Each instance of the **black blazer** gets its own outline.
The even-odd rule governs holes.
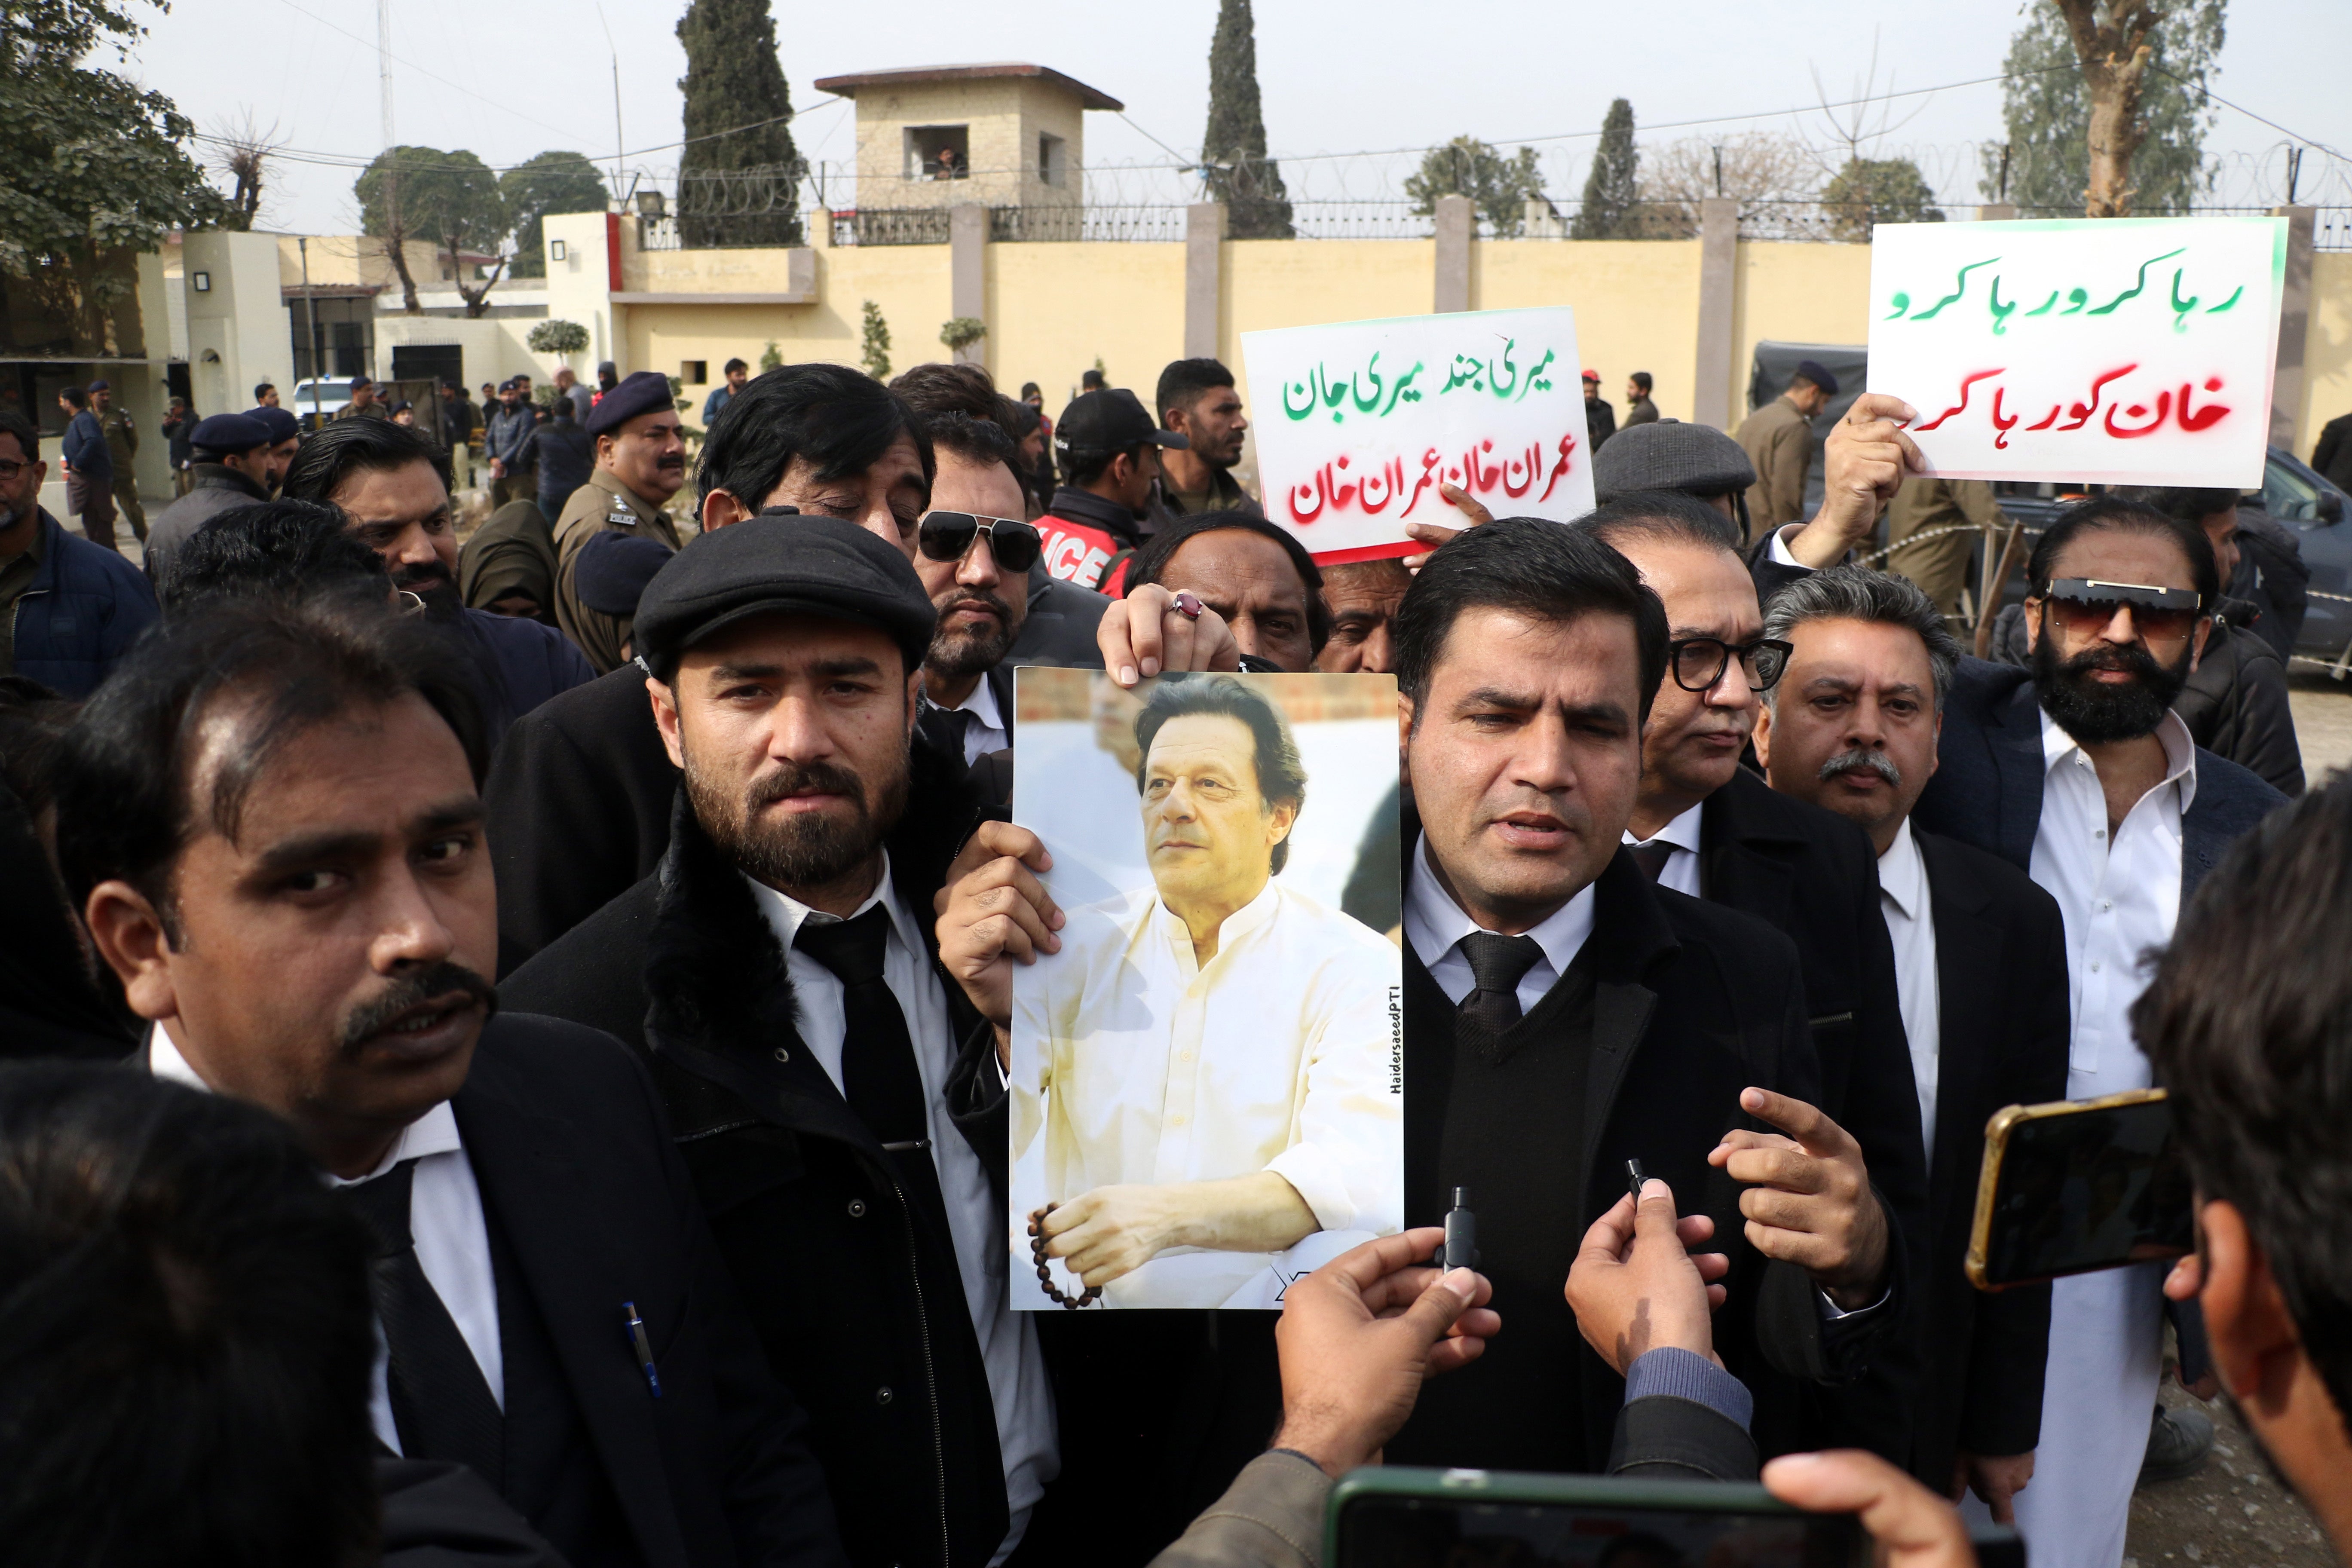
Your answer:
[[[497,749],[484,789],[488,839],[499,898],[499,973],[503,977],[654,869],[667,844],[670,807],[680,777],[659,740],[642,669],[626,665],[554,698],[516,720]]]
[[[2028,671],[1969,658],[1963,659],[1947,700],[1936,775],[1928,782],[1913,814],[1914,826],[1946,835],[1992,853],[2030,873],[2045,774],[2038,696]],[[2276,789],[2239,765],[2200,748],[2196,752],[2197,783],[2192,802],[2183,816],[2182,896],[2184,902],[2232,841],[2285,800]]]
[[[2063,1100],[2066,1092],[2070,1033],[2069,990],[2063,919],[2052,897],[2010,864],[1957,840],[1914,830],[1929,886],[1938,987],[1938,1070],[1927,1255],[1920,1273],[1914,1314],[1927,1354],[1916,1416],[1912,1469],[1923,1481],[1941,1490],[1949,1484],[1956,1448],[1987,1456],[2024,1454],[2038,1444],[2051,1298],[2047,1284],[1983,1295],[1969,1283],[1962,1268],[1973,1217],[1987,1121],[2002,1107]]]
[[[503,1013],[484,1028],[467,1082],[451,1102],[486,1210],[507,1239],[640,1556],[653,1568],[700,1568],[710,1563],[836,1565],[845,1562],[823,1474],[807,1446],[807,1422],[771,1373],[664,1124],[660,1102],[646,1072],[610,1037],[553,1018]],[[662,1389],[656,1400],[625,1332],[623,1302],[634,1302],[654,1348]]]
[[[1806,1010],[1821,1077],[1822,1108],[1861,1143],[1872,1179],[1916,1254],[1927,1216],[1927,1168],[1917,1121],[1917,1100],[1871,844],[1856,826],[1832,813],[1774,790],[1744,767],[1707,800],[1701,817],[1701,889],[1706,900],[1755,917],[1792,939],[1801,961]]]
[[[667,1106],[674,1137],[772,1365],[815,1417],[812,1436],[855,1563],[984,1568],[1009,1525],[991,1394],[950,1234],[901,1187],[894,1163],[801,1042],[786,957],[735,865],[709,841],[680,792],[661,868],[551,945],[500,985],[508,1001],[608,1030],[642,1055]],[[919,746],[908,809],[887,842],[896,891],[921,919],[980,811],[960,765]],[[1001,1195],[1005,1164],[1005,1100],[993,1073],[992,1033],[971,1028],[950,1100]],[[979,1022],[956,985],[941,977],[959,1029]]]
[[[1795,1267],[1769,1261],[1746,1240],[1736,1182],[1706,1164],[1706,1154],[1731,1127],[1761,1127],[1738,1106],[1738,1092],[1752,1083],[1813,1102],[1821,1091],[1795,952],[1786,938],[1744,915],[1658,888],[1621,851],[1597,882],[1594,929],[1578,962],[1594,982],[1592,1047],[1580,1125],[1559,1127],[1583,1173],[1580,1211],[1588,1225],[1623,1194],[1627,1159],[1673,1184],[1682,1211],[1713,1215],[1717,1247],[1732,1258],[1727,1303],[1716,1318],[1717,1353],[1756,1395],[1756,1446],[1769,1455],[1805,1445],[1809,1433],[1798,1387],[1852,1376],[1893,1336],[1908,1289],[1901,1248],[1891,1258],[1893,1302],[1839,1326],[1822,1323],[1811,1279]],[[1555,1285],[1544,1300],[1502,1303],[1507,1330],[1476,1363],[1424,1388],[1420,1407],[1387,1452],[1391,1461],[1531,1469],[1601,1468],[1612,1447],[1623,1382],[1581,1342]],[[1408,946],[1405,1025],[1407,1223],[1435,1224],[1448,1173],[1435,1165],[1451,1075],[1452,1010]],[[1573,1343],[1572,1388],[1534,1388],[1516,1350],[1542,1334]],[[1479,1209],[1507,1207],[1511,1193],[1478,1197]],[[1419,823],[1406,822],[1406,864]],[[1530,1152],[1530,1169],[1559,1163]]]

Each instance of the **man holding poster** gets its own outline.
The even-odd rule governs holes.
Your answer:
[[[1402,1219],[1402,1103],[1395,1067],[1398,951],[1374,931],[1282,880],[1307,792],[1297,743],[1277,704],[1244,677],[1197,677],[1160,681],[1134,721],[1139,816],[1149,884],[1071,911],[1055,957],[1016,977],[1013,1006],[1012,1142],[1015,1306],[1274,1306],[1266,1263],[1321,1231],[1336,1249],[1398,1228]],[[1282,1269],[1285,1279],[1322,1258]]]

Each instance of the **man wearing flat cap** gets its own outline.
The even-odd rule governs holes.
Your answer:
[[[1734,530],[1734,540],[1744,540],[1747,530],[1746,491],[1757,483],[1757,470],[1737,440],[1708,425],[1654,419],[1620,431],[1607,447],[1594,454],[1592,468],[1597,503],[1604,505],[1628,493],[1671,490],[1703,500],[1723,514]]]
[[[573,575],[578,554],[589,539],[603,531],[623,531],[651,539],[676,552],[681,542],[675,524],[663,509],[686,481],[685,451],[680,421],[667,377],[654,372],[637,372],[596,400],[583,426],[594,447],[594,467],[586,481],[570,495],[554,527],[554,542],[558,559],[555,605],[558,625],[576,643],[600,674],[611,671],[625,661],[621,650],[630,635],[628,620],[589,608],[581,599]]]
[[[637,604],[632,633],[659,737],[680,773],[667,850],[656,870],[505,978],[502,1002],[605,1028],[642,1053],[668,1106],[673,1131],[776,1372],[806,1405],[852,1562],[982,1568],[1017,1543],[1058,1462],[1052,1404],[1032,1323],[1008,1309],[1003,1225],[1004,1095],[992,1033],[938,968],[932,903],[982,805],[960,760],[912,743],[935,611],[906,552],[853,520],[814,515],[753,517],[701,534],[659,570]]]
[[[229,510],[269,500],[274,482],[285,471],[276,459],[272,428],[255,414],[215,414],[197,423],[191,436],[192,489],[158,512],[151,524],[143,562],[151,582],[160,582],[168,557],[211,518]]]
[[[1759,479],[1747,495],[1751,526],[1759,534],[1804,519],[1803,501],[1812,449],[1811,422],[1838,393],[1837,378],[1816,360],[1801,360],[1780,397],[1750,414],[1738,429],[1737,439],[1752,462]]]

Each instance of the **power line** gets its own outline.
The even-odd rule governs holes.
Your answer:
[[[2318,149],[2337,161],[2352,162],[2345,153],[2326,142],[2304,136],[2217,93],[2202,84],[2189,81],[2161,67],[2151,65],[2149,68],[2173,81],[2295,141]]]
[[[449,79],[401,56],[391,55],[385,50],[385,57],[425,77],[477,100],[533,124],[568,137],[575,133],[569,129],[557,127],[515,110],[510,106]],[[377,48],[377,42],[356,34],[290,0],[280,0],[281,4],[320,25],[373,49]]]
[[[838,97],[826,97],[805,110],[796,110],[714,132],[618,153],[620,159],[626,160],[711,141],[790,121],[803,114],[846,100]],[[277,147],[268,155],[284,161],[324,166],[364,169],[372,165],[380,154],[360,154]],[[475,164],[404,163],[403,168],[411,171],[471,171]],[[208,132],[192,132],[193,140],[226,145],[228,140]],[[512,165],[481,165],[495,173],[508,172],[530,161],[526,160]]]

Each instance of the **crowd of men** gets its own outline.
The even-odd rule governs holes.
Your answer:
[[[1853,1510],[1911,1565],[1971,1561],[1948,1496],[2018,1524],[2040,1563],[2118,1568],[2134,1485],[2199,1464],[2211,1425],[2158,1405],[2168,1320],[2184,1383],[2224,1384],[2340,1544],[2351,1542],[2347,1172],[2352,1001],[2331,934],[2352,935],[2352,784],[2276,786],[2198,734],[2261,728],[2250,656],[2200,696],[2198,675],[2266,627],[2222,616],[2248,526],[2229,491],[2114,491],[2063,512],[2032,545],[2008,662],[1966,656],[1933,589],[1852,562],[1924,475],[1899,401],[1860,395],[1829,436],[1821,506],[1791,518],[1743,440],[1635,409],[1594,453],[1598,510],[1571,523],[1493,517],[1450,488],[1463,527],[1419,526],[1420,554],[1321,568],[1238,482],[1246,411],[1225,366],[1182,359],[1143,398],[1095,385],[1050,422],[971,364],[919,365],[887,385],[843,366],[728,367],[695,455],[667,377],[501,388],[484,443],[499,510],[460,547],[451,501],[463,406],[431,429],[369,402],[307,436],[270,400],[186,428],[189,489],[149,523],[144,573],[41,510],[38,433],[1,412],[0,851],[15,873],[0,976],[0,1532],[42,1560],[637,1563],[1312,1563],[1332,1478],[1365,1461],[1765,1481],[1801,1507]],[[1237,670],[1389,673],[1399,687],[1402,828],[1388,902],[1403,966],[1405,1225],[1293,1285],[1282,1314],[1013,1312],[1004,1242],[1011,977],[1062,941],[1044,843],[1009,820],[1018,665],[1099,667],[1119,684]],[[2168,1083],[2200,1186],[2200,1256],[1982,1296],[1961,1268],[1990,1113]],[[1044,1244],[1099,1285],[1136,1215],[1116,1208]],[[1430,1261],[1457,1190],[1477,1194],[1479,1265],[1443,1275]],[[71,473],[91,503],[108,427],[76,392]],[[1837,388],[1809,363],[1780,422]]]

